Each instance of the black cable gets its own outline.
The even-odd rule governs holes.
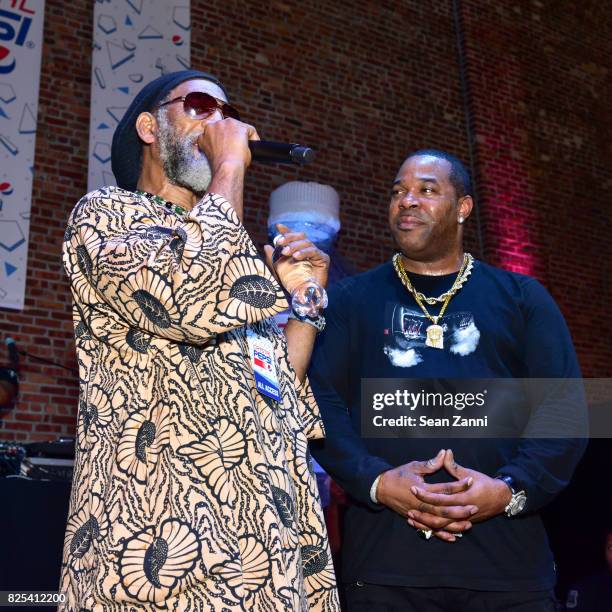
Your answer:
[[[34,355],[22,350],[18,350],[19,354],[49,365],[63,369],[64,369],[78,376],[78,370],[74,368],[71,368],[53,361],[45,359],[41,357]]]
[[[473,124],[471,96],[467,75],[465,52],[465,40],[461,15],[461,0],[453,0],[453,13],[457,42],[457,49],[459,68],[459,75],[463,100],[470,171],[472,178],[475,203],[476,228],[478,241],[479,255],[479,259],[484,260],[484,243],[482,233],[482,227],[476,175],[475,146],[475,140],[473,130]]]

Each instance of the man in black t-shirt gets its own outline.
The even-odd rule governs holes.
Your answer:
[[[343,281],[330,291],[327,326],[317,342],[309,376],[325,422],[326,439],[312,446],[313,456],[351,496],[345,519],[342,576],[348,610],[452,611],[508,610],[519,612],[553,610],[554,563],[538,512],[568,483],[585,446],[583,439],[494,438],[441,440],[419,437],[387,439],[361,437],[361,379],[407,379],[580,378],[580,372],[569,333],[560,311],[544,287],[533,278],[495,268],[474,259],[463,250],[463,227],[473,208],[469,175],[459,160],[441,151],[421,150],[405,159],[392,186],[388,223],[399,250],[393,261]],[[538,417],[560,415],[564,407],[546,395],[536,409]],[[499,418],[515,418],[511,397]]]

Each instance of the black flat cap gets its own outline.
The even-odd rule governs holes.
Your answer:
[[[140,175],[142,151],[142,143],[136,131],[135,122],[140,113],[152,111],[156,104],[162,100],[173,89],[186,80],[203,79],[210,81],[219,86],[227,97],[227,92],[217,78],[208,73],[192,70],[183,70],[162,75],[146,85],[137,95],[129,106],[114,132],[111,153],[111,166],[119,187],[131,191],[135,190]]]

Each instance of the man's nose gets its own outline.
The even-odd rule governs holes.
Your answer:
[[[207,123],[212,123],[223,120],[224,118],[223,114],[220,108],[218,106],[211,114],[206,117],[205,117],[204,121]]]
[[[401,208],[410,208],[418,206],[418,200],[412,191],[406,191],[401,199],[399,204]]]

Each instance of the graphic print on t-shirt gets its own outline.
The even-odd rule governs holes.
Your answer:
[[[385,315],[386,324],[384,331],[385,336],[384,351],[393,366],[407,368],[416,365],[426,359],[427,351],[436,350],[426,346],[426,330],[432,323],[423,313],[401,304],[387,304]],[[478,345],[480,337],[480,332],[476,326],[473,313],[464,311],[444,315],[438,323],[443,329],[444,341],[444,350],[456,355],[463,356],[468,355],[475,351]]]

